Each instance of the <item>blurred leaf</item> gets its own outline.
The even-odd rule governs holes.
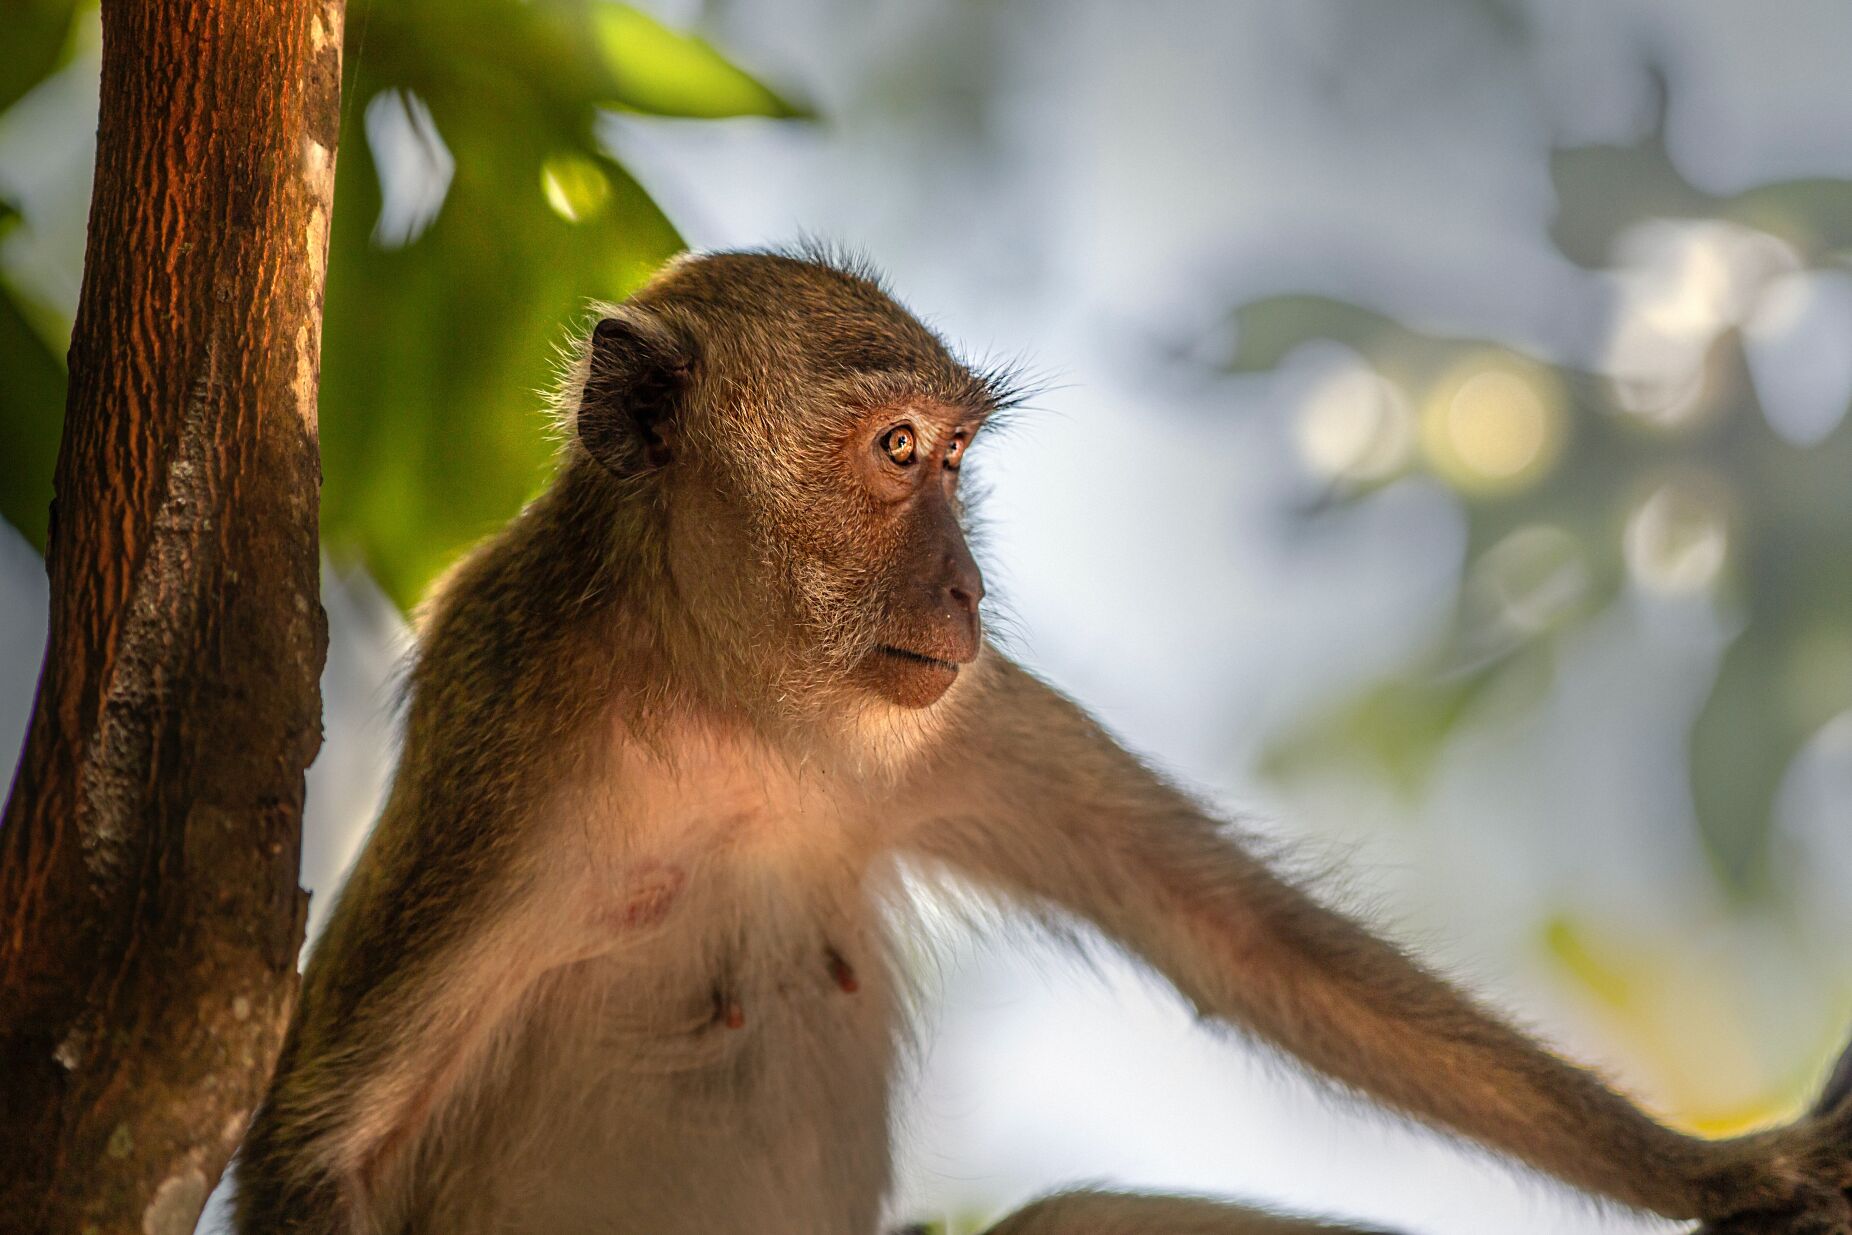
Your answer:
[[[1541,941],[1547,954],[1588,992],[1612,1009],[1627,1010],[1635,1001],[1633,975],[1638,973],[1642,967],[1617,965],[1605,953],[1617,945],[1600,935],[1587,932],[1570,916],[1558,912],[1543,923]]]
[[[1852,555],[1847,545],[1852,509],[1852,424],[1843,423],[1827,439],[1811,447],[1797,447],[1769,433],[1765,418],[1750,407],[1731,418],[1716,444],[1713,466],[1733,465],[1743,503],[1736,519],[1736,588],[1744,613],[1743,631],[1726,651],[1717,678],[1689,737],[1692,799],[1701,837],[1725,888],[1744,898],[1769,893],[1768,842],[1773,830],[1777,790],[1796,756],[1829,720],[1852,707]]]
[[[47,538],[53,474],[62,424],[66,379],[62,353],[39,329],[49,315],[39,306],[27,302],[16,287],[0,275],[0,416],[0,515],[42,552]],[[5,0],[0,6],[0,29],[5,31],[5,53],[0,56],[0,112],[11,107],[65,63],[71,50],[72,28],[81,5],[75,0]],[[0,238],[20,221],[18,211],[9,203],[0,200]]]
[[[608,203],[611,191],[610,180],[597,161],[573,155],[560,155],[547,159],[542,168],[542,189],[549,206],[556,214],[570,222],[581,222],[598,214]]]
[[[0,383],[0,515],[42,552],[46,544],[53,474],[61,431],[66,382],[64,362],[31,321],[33,315],[10,284],[0,276],[0,372],[6,375]],[[0,239],[18,218],[15,210],[0,200]]]
[[[606,0],[355,0],[348,12],[348,67],[325,317],[321,423],[324,465],[323,532],[331,554],[359,558],[398,602],[408,606],[463,546],[507,520],[545,481],[551,456],[540,391],[551,383],[554,346],[590,299],[620,298],[681,245],[671,225],[595,137],[600,108],[612,106],[686,116],[795,115],[798,109],[729,64],[707,44]],[[42,545],[63,399],[63,365],[32,324],[44,315],[0,285],[0,513]],[[57,64],[67,42],[74,3],[14,0],[6,15],[9,54],[0,63],[0,100],[15,98]],[[436,175],[412,186],[415,203],[379,229],[383,193],[369,132],[370,107],[390,91],[403,129],[386,173],[404,187],[408,152]]]
[[[599,6],[595,15],[599,45],[618,84],[614,103],[633,110],[667,116],[701,118],[756,116],[790,118],[808,114],[728,62],[705,39],[671,30],[631,5],[609,3]]]
[[[1768,630],[1753,622],[1730,648],[1691,736],[1691,785],[1700,834],[1726,888],[1746,896],[1765,890],[1767,843],[1776,788],[1804,738],[1784,713],[1778,684],[1780,649]]]
[[[1318,295],[1290,294],[1267,297],[1239,306],[1230,317],[1234,347],[1225,369],[1234,374],[1276,369],[1297,348],[1316,340],[1335,342],[1357,353],[1379,373],[1414,393],[1440,376],[1459,368],[1463,359],[1478,358],[1512,367],[1544,367],[1543,359],[1506,344],[1482,337],[1440,334],[1408,326],[1377,310]],[[1586,385],[1587,374],[1560,370],[1558,374],[1576,391]]]
[[[1592,922],[1563,911],[1541,921],[1538,940],[1551,965],[1591,1002],[1584,1010],[1598,1019],[1604,1036],[1657,1076],[1649,1088],[1668,1097],[1675,1127],[1712,1138],[1735,1135],[1795,1116],[1817,1085],[1814,1062],[1840,1045],[1836,1035],[1767,1072],[1766,1031],[1755,1023],[1754,1011],[1763,998],[1754,981],[1744,982],[1741,973],[1693,955],[1688,940],[1675,932],[1658,936],[1614,930],[1614,921],[1597,916]],[[1693,1019],[1692,1008],[1707,1009],[1706,1015]]]
[[[7,376],[0,384],[0,515],[43,553],[47,537],[53,473],[60,439],[66,379],[63,363],[32,327],[20,309],[12,289],[0,281],[0,368]]]
[[[1850,181],[1835,179],[1809,179],[1762,186],[1728,198],[1712,196],[1690,185],[1679,175],[1666,153],[1661,135],[1637,147],[1593,147],[1553,152],[1550,172],[1562,202],[1550,233],[1566,257],[1589,269],[1604,268],[1612,259],[1615,240],[1631,227],[1655,219],[1726,219],[1765,231],[1789,242],[1804,254],[1817,256],[1852,246],[1852,217],[1844,208]]]
[[[1412,800],[1425,791],[1442,751],[1465,723],[1521,710],[1541,698],[1551,677],[1550,657],[1544,648],[1528,648],[1518,654],[1466,670],[1409,674],[1379,682],[1334,712],[1321,717],[1270,748],[1263,759],[1263,772],[1288,777],[1313,767],[1363,757],[1404,797]]]
[[[1550,229],[1552,239],[1567,258],[1587,268],[1600,268],[1612,260],[1615,240],[1629,228],[1652,219],[1726,219],[1765,231],[1791,243],[1803,254],[1814,258],[1852,245],[1852,212],[1846,208],[1852,180],[1810,179],[1757,186],[1731,196],[1715,196],[1690,184],[1673,164],[1665,142],[1665,82],[1657,76],[1658,116],[1650,131],[1634,146],[1593,146],[1552,150],[1549,168],[1560,206]]]
[[[72,25],[79,6],[76,0],[5,0],[0,5],[0,29],[5,30],[6,50],[0,57],[0,111],[11,106],[63,64],[68,52]]]
[[[1237,374],[1276,368],[1290,352],[1311,339],[1326,339],[1369,354],[1395,349],[1395,339],[1411,333],[1387,315],[1327,297],[1314,295],[1279,295],[1244,304],[1234,312],[1235,349],[1227,368]]]
[[[1555,369],[1571,421],[1564,452],[1555,465],[1520,490],[1490,493],[1467,491],[1428,458],[1428,468],[1454,486],[1468,525],[1469,580],[1499,545],[1533,527],[1560,529],[1581,546],[1587,596],[1568,612],[1567,625],[1583,619],[1619,595],[1633,569],[1625,545],[1645,500],[1676,481],[1694,486],[1727,534],[1727,555],[1713,585],[1719,602],[1746,622],[1690,735],[1690,781],[1697,828],[1722,885],[1738,896],[1769,895],[1768,849],[1775,795],[1796,754],[1829,717],[1852,706],[1852,674],[1822,669],[1847,657],[1818,650],[1852,641],[1852,555],[1845,547],[1852,509],[1852,424],[1843,421],[1823,442],[1800,447],[1774,434],[1745,373],[1741,339],[1732,328],[1714,337],[1699,374],[1697,399],[1683,414],[1659,425],[1623,410],[1615,387],[1598,375]],[[1635,146],[1556,150],[1550,164],[1561,202],[1551,235],[1568,257],[1591,269],[1605,265],[1626,230],[1652,219],[1726,219],[1776,235],[1816,267],[1852,245],[1852,181],[1814,180],[1765,185],[1725,198],[1690,186],[1671,163],[1660,125]],[[1465,594],[1438,652],[1362,689],[1353,701],[1282,744],[1270,762],[1276,769],[1304,756],[1364,758],[1404,793],[1418,787],[1450,733],[1474,712],[1460,682],[1435,676],[1434,664],[1471,663],[1482,653],[1483,631]],[[1232,317],[1237,337],[1229,368],[1239,372],[1272,369],[1308,340],[1329,340],[1351,348],[1418,411],[1431,411],[1449,373],[1480,358],[1531,360],[1497,342],[1439,336],[1412,329],[1375,310],[1319,296],[1286,294],[1243,305]],[[1305,517],[1322,519],[1379,484],[1339,479]]]
[[[407,607],[462,548],[504,522],[545,483],[553,450],[540,392],[552,382],[556,346],[590,299],[620,299],[681,245],[673,227],[594,135],[599,108],[615,100],[631,104],[647,64],[658,104],[695,115],[792,114],[776,98],[700,44],[597,0],[372,0],[349,14],[354,75],[347,94],[327,297],[321,415],[324,467],[323,532],[333,555],[358,555],[395,601]],[[388,89],[427,108],[432,131],[454,160],[454,174],[429,226],[403,247],[381,247],[373,238],[383,198],[374,151],[357,119]]]

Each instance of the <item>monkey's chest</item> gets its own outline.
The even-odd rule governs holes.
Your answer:
[[[887,956],[887,929],[863,881],[774,878],[762,872],[694,867],[616,901],[620,927],[635,933],[607,955],[559,970],[546,979],[510,1048],[503,1096],[482,1106],[496,1112],[494,1137],[509,1168],[504,1187],[520,1196],[518,1229],[613,1232],[778,1231],[864,1234],[873,1229],[888,1182],[888,1087],[895,1060],[900,1000]]]
[[[645,859],[630,866],[613,890],[611,929],[619,935],[608,955],[563,969],[549,980],[542,1015],[564,1020],[563,1033],[606,1059],[610,1068],[652,1074],[712,1072],[730,1078],[741,1096],[810,1055],[880,1054],[893,1034],[896,1003],[887,924],[863,880],[790,877],[749,869]]]

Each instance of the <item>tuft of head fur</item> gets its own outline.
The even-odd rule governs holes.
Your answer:
[[[671,320],[733,318],[738,325],[740,310],[757,310],[768,324],[823,327],[818,345],[801,348],[815,373],[841,381],[848,394],[879,393],[868,384],[857,388],[856,376],[869,357],[861,348],[877,341],[864,322],[854,323],[843,309],[851,305],[877,321],[899,313],[918,330],[902,354],[907,360],[925,360],[954,401],[980,403],[991,417],[1023,407],[1050,387],[1013,358],[989,356],[981,362],[959,356],[891,294],[884,277],[864,253],[809,235],[790,246],[709,252],[685,251],[671,258],[625,302],[592,301],[556,347],[555,379],[541,393],[553,436],[565,454],[571,451],[591,363],[593,330],[600,321],[625,315],[630,306],[660,309],[671,300],[696,308],[693,313],[671,312]]]

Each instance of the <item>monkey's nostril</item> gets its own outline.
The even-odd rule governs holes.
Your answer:
[[[973,612],[977,609],[978,598],[965,588],[957,585],[953,585],[948,588],[949,597],[959,606],[968,612]]]

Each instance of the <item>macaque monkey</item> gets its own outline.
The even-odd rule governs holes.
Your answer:
[[[1852,1235],[1852,1100],[1844,1093],[1788,1127],[1717,1142],[1676,1133],[1273,871],[1230,828],[1115,743],[1089,716],[983,639],[984,582],[963,534],[960,468],[985,419],[1012,399],[1003,379],[966,366],[860,268],[814,254],[728,253],[680,259],[624,303],[602,309],[559,394],[565,443],[552,487],[451,571],[422,610],[400,763],[388,803],[307,966],[299,1011],[238,1169],[237,1229],[247,1235],[876,1235],[890,1181],[890,1089],[905,1042],[906,993],[894,942],[906,925],[911,872],[942,871],[1032,913],[1087,921],[1161,973],[1193,1004],[1399,1114],[1474,1141],[1602,1199],[1731,1231]],[[1207,1200],[1074,1191],[1038,1201],[995,1228],[1006,1235],[1248,1235],[1341,1229]]]

